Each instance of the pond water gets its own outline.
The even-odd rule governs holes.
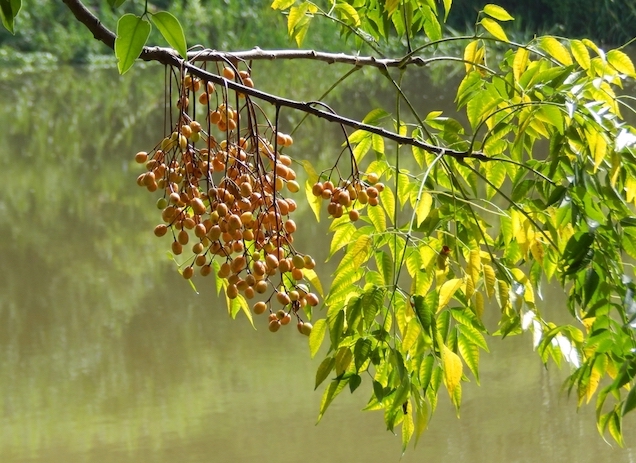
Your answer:
[[[152,148],[163,133],[163,68],[147,67],[120,78],[114,70],[59,68],[29,73],[5,74],[0,82],[0,237],[0,459],[3,463],[146,462],[306,462],[562,462],[636,462],[634,419],[625,419],[627,448],[609,447],[596,432],[593,404],[576,411],[576,401],[560,389],[568,369],[544,368],[526,336],[490,340],[491,354],[481,356],[481,386],[466,383],[460,420],[443,392],[439,407],[417,447],[401,457],[400,437],[385,431],[381,414],[361,411],[369,395],[366,383],[353,395],[344,392],[315,426],[322,389],[313,392],[314,375],[320,359],[310,360],[306,339],[291,328],[269,334],[264,319],[257,318],[255,331],[242,314],[232,321],[211,280],[195,279],[198,295],[178,274],[166,254],[169,242],[151,235],[159,217],[154,198],[134,183],[139,170],[132,161],[135,151]],[[297,71],[296,65],[258,64],[255,79],[260,88],[274,92],[283,88],[290,98],[316,100],[345,69],[322,66]],[[385,85],[370,74],[358,72],[360,81],[347,80],[329,101],[348,116],[360,116],[374,104],[390,100]],[[324,167],[339,149],[338,130],[312,120],[297,133],[293,153]],[[317,227],[308,206],[298,208],[297,246],[324,262],[328,243],[325,220]],[[424,69],[415,79],[418,104],[427,110],[452,108],[453,95],[432,84]],[[543,302],[552,313],[564,308],[556,290]],[[319,265],[324,282],[334,267],[330,263]],[[291,127],[297,116],[283,112],[283,123]]]

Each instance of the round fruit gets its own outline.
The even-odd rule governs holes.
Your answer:
[[[185,268],[182,273],[183,278],[188,279],[192,278],[194,271],[193,267],[189,266]]]
[[[273,320],[269,322],[268,328],[271,332],[275,332],[279,330],[281,325],[280,321],[278,320]]]
[[[262,301],[258,301],[260,302],[256,302],[253,307],[253,311],[256,315],[264,313],[266,311],[267,307],[266,303]]]
[[[158,237],[162,237],[163,236],[167,233],[168,227],[164,224],[160,224],[156,226],[154,230],[154,234]]]
[[[140,164],[142,164],[146,162],[148,158],[148,154],[147,153],[142,151],[143,152],[138,152],[135,156],[135,161]]]
[[[313,328],[313,325],[310,323],[306,322],[305,324],[304,322],[300,328],[300,332],[305,335],[308,336],[310,335]]]

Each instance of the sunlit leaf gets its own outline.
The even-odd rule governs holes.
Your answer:
[[[480,23],[492,36],[502,41],[508,42],[509,41],[502,27],[498,23],[493,20],[489,18],[483,18]]]
[[[564,65],[568,66],[573,64],[570,54],[566,48],[555,38],[550,36],[546,36],[539,39],[539,43],[540,47],[544,50],[551,56],[559,62]]]
[[[451,350],[446,345],[442,345],[441,348],[442,366],[444,375],[444,379],[449,395],[452,400],[456,389],[459,385],[463,374],[463,366],[460,357]]]
[[[634,77],[636,73],[633,63],[627,54],[619,50],[614,49],[607,52],[607,61],[618,71],[624,74]]]
[[[441,311],[449,302],[457,290],[462,286],[463,280],[458,278],[446,281],[441,287],[439,291],[439,300],[437,310],[437,312]]]
[[[271,6],[272,9],[285,10],[291,7],[295,2],[295,0],[274,0]]]
[[[579,65],[585,70],[589,69],[590,65],[590,56],[587,48],[582,41],[578,40],[570,40],[570,47],[574,58]]]
[[[325,390],[322,397],[320,407],[318,418],[318,422],[320,421],[326,411],[328,407],[336,396],[342,391],[348,382],[347,380],[332,381],[329,386]]]
[[[348,23],[356,27],[360,25],[360,18],[355,8],[349,4],[344,2],[339,2],[335,4],[335,10],[338,11],[339,15],[342,19],[346,19]]]
[[[315,356],[319,349],[322,343],[327,330],[327,325],[325,319],[318,319],[313,325],[313,327],[309,337],[309,344],[311,359]]]
[[[505,9],[497,5],[493,4],[488,4],[483,7],[483,12],[491,17],[500,21],[509,21],[514,19]]]
[[[410,401],[406,401],[404,417],[402,424],[402,452],[405,452],[408,445],[413,435],[414,431],[414,424],[412,414],[412,407]]]
[[[528,62],[529,58],[529,51],[525,48],[519,48],[515,54],[513,62],[513,74],[516,81],[518,81],[523,73],[524,73],[527,67]]]
[[[118,20],[117,27],[117,36],[115,40],[114,49],[118,62],[118,69],[121,75],[126,73],[132,66],[141,53],[146,43],[151,31],[151,24],[146,20],[132,14],[125,14]]]
[[[187,58],[187,47],[185,35],[182,26],[176,17],[167,11],[161,11],[150,15],[151,20],[152,22],[170,46],[176,50],[182,58]]]
[[[432,196],[427,192],[423,192],[416,206],[417,227],[419,227],[422,223],[428,216],[430,212],[432,206],[433,200]]]
[[[458,349],[462,357],[471,371],[475,377],[478,385],[479,383],[479,348],[460,333],[458,337]]]
[[[466,72],[468,73],[474,67],[473,63],[476,63],[476,57],[479,44],[479,40],[473,40],[467,45],[464,51],[464,57]]]

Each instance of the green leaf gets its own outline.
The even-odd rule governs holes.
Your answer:
[[[116,8],[117,8],[127,1],[128,0],[108,0],[108,3],[111,7]]]
[[[317,420],[320,421],[328,407],[335,397],[343,390],[345,386],[348,382],[348,380],[341,380],[332,382],[323,394],[321,402],[319,415]]]
[[[384,251],[379,251],[375,253],[376,264],[378,269],[384,280],[384,284],[388,286],[393,283],[393,266],[392,261],[389,255]]]
[[[452,5],[452,0],[443,0],[444,8],[445,12],[444,17],[444,21],[446,21]]]
[[[335,357],[336,361],[335,365],[336,373],[338,376],[342,375],[347,369],[353,358],[353,354],[350,348],[345,346],[340,348],[337,353]]]
[[[493,4],[488,4],[483,7],[483,12],[491,17],[500,21],[509,21],[514,19],[505,9],[497,5]]]
[[[121,75],[126,73],[132,66],[141,53],[146,43],[151,31],[151,25],[147,20],[132,14],[125,14],[119,20],[117,24],[117,36],[115,40],[114,50],[118,61],[118,69]]]
[[[167,11],[161,11],[151,15],[151,21],[157,28],[169,45],[177,51],[182,58],[187,59],[187,47],[185,35],[182,26],[176,17]]]
[[[368,360],[372,350],[372,341],[368,339],[364,338],[359,338],[356,342],[353,353],[354,359],[354,364],[357,372],[359,371],[363,364]]]
[[[632,387],[629,392],[623,404],[622,411],[622,416],[624,416],[635,408],[636,408],[636,387]]]
[[[315,389],[325,380],[333,369],[335,365],[335,359],[331,356],[324,359],[319,366],[317,370],[315,382]]]
[[[353,393],[360,385],[362,381],[361,377],[359,375],[355,374],[349,378],[349,382],[350,392]]]
[[[4,26],[11,34],[15,34],[14,27],[14,21],[21,8],[21,0],[0,0],[0,17]]]
[[[318,319],[314,324],[309,337],[309,341],[310,355],[312,359],[315,356],[319,349],[322,343],[327,330],[327,325],[325,319]]]
[[[412,302],[415,312],[424,332],[428,332],[429,329],[432,324],[433,316],[433,307],[429,304],[426,303],[426,299],[420,295],[413,295],[412,298]]]
[[[607,60],[618,72],[634,77],[636,73],[633,63],[627,54],[619,50],[610,50],[607,54]]]
[[[551,56],[559,62],[564,65],[568,66],[573,64],[570,54],[564,46],[555,38],[550,36],[546,36],[539,39],[539,43],[540,47],[544,50]]]
[[[368,216],[376,231],[381,233],[386,231],[386,219],[385,212],[383,208],[378,206],[369,206],[367,210],[368,212]]]
[[[271,3],[271,8],[276,10],[285,10],[291,7],[295,2],[295,0],[274,0],[272,4]]]
[[[471,371],[475,377],[478,385],[479,383],[479,348],[460,333],[457,339],[458,343],[458,349],[462,357]]]
[[[389,117],[391,115],[383,109],[376,108],[369,112],[364,118],[362,122],[366,124],[372,125],[376,125],[378,123],[382,120]]]
[[[503,41],[507,42],[509,41],[502,27],[498,23],[493,20],[489,18],[483,18],[480,23],[488,32],[496,38]]]

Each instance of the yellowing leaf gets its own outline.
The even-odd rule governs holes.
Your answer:
[[[441,287],[439,291],[439,299],[437,312],[441,311],[449,302],[457,290],[462,286],[463,280],[458,278],[446,281]]]
[[[340,2],[335,5],[335,9],[339,12],[341,19],[349,20],[347,22],[356,27],[360,25],[360,19],[358,13],[354,7],[347,3],[343,2]]]
[[[433,200],[431,195],[427,192],[423,192],[418,203],[416,208],[417,226],[419,227],[422,223],[428,216],[430,212]]]
[[[292,6],[295,2],[295,0],[274,0],[271,6],[272,9],[285,10]]]
[[[406,404],[404,417],[401,430],[402,434],[402,451],[405,451],[413,435],[414,431],[414,424],[412,414],[412,407],[410,401],[408,401],[404,403]]]
[[[634,65],[628,55],[623,52],[619,50],[610,50],[607,54],[607,60],[615,69],[621,73],[626,74],[630,76],[635,76],[636,72],[635,71]]]
[[[323,341],[326,332],[327,326],[325,319],[318,319],[314,324],[308,340],[309,344],[311,359],[315,356],[319,349]]]
[[[594,171],[596,171],[603,161],[607,153],[607,143],[605,139],[601,134],[597,138],[596,143],[593,154],[594,162]]]
[[[324,298],[324,293],[322,285],[318,276],[314,270],[305,268],[303,270],[304,278],[312,284],[320,296]]]
[[[449,349],[446,345],[442,345],[441,348],[442,365],[444,376],[444,381],[450,397],[453,398],[456,388],[459,386],[463,372],[463,365],[459,356]]]
[[[469,256],[469,262],[468,260],[470,273],[474,284],[476,285],[479,279],[481,272],[481,256],[479,250],[471,250]]]
[[[478,40],[472,40],[466,47],[464,51],[464,57],[466,72],[470,72],[474,67],[473,63],[477,63],[477,53],[479,42]]]
[[[322,202],[320,198],[315,196],[312,191],[313,185],[308,179],[305,183],[305,191],[306,197],[311,208],[316,218],[317,222],[321,221],[320,220],[320,214]]]
[[[555,38],[550,36],[546,36],[539,40],[540,47],[544,50],[551,56],[559,62],[564,65],[568,66],[573,64],[570,54],[564,46]]]
[[[493,4],[488,4],[484,6],[483,12],[488,15],[500,21],[509,21],[514,19],[505,9],[497,5]]]
[[[481,320],[483,316],[484,308],[484,298],[482,293],[481,292],[477,292],[476,294],[475,292],[475,304],[474,306],[477,317]]]
[[[513,62],[513,74],[516,81],[518,81],[527,68],[529,57],[529,51],[524,48],[519,48],[515,54]]]
[[[296,27],[304,17],[308,7],[308,3],[304,2],[299,5],[292,7],[289,12],[287,25],[288,27],[288,35],[292,36]]]
[[[509,41],[504,31],[500,25],[492,19],[488,18],[483,18],[480,23],[488,32],[496,38],[503,41],[507,42]]]
[[[574,58],[579,65],[585,70],[589,69],[590,65],[590,56],[587,48],[582,41],[578,40],[570,40],[570,47]]]

